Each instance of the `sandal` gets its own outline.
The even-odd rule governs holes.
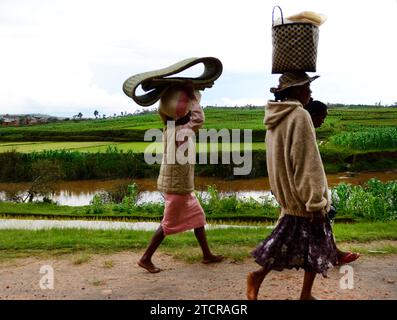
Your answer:
[[[340,255],[338,255],[338,258],[337,265],[341,265],[350,263],[356,260],[360,257],[360,254],[358,253],[351,252],[347,252]]]

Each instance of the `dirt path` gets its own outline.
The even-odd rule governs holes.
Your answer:
[[[201,300],[236,299],[245,300],[246,276],[247,272],[257,269],[257,265],[250,258],[242,262],[225,261],[219,264],[205,265],[198,263],[190,264],[176,260],[162,252],[155,255],[155,263],[164,270],[157,274],[150,274],[135,264],[141,253],[122,252],[109,255],[94,255],[88,261],[78,264],[69,256],[50,259],[26,258],[0,264],[0,299],[131,299],[135,300],[146,299],[156,300],[167,299],[193,299]],[[356,262],[351,264],[354,272],[354,289],[340,289],[340,280],[343,276],[338,267],[331,270],[327,279],[320,277],[316,279],[313,292],[320,299],[397,299],[397,254],[384,256],[363,256]],[[259,295],[259,299],[298,299],[304,271],[287,270],[283,272],[272,272],[264,282]],[[44,274],[40,274],[40,268],[44,265],[51,265],[54,271],[54,289],[41,289],[39,283]]]

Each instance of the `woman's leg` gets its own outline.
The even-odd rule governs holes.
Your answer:
[[[348,251],[349,252],[345,252],[339,249],[336,245],[336,239],[334,234],[333,233],[333,237],[335,244],[337,252],[337,256],[338,262],[337,260],[337,265],[339,265],[352,262],[358,259],[360,255],[359,253],[355,253]],[[334,221],[333,219],[329,221],[332,229],[333,229],[334,225]]]
[[[219,255],[220,256],[213,255],[210,250],[208,244],[206,237],[205,232],[204,226],[199,228],[194,229],[194,232],[197,239],[202,250],[203,254],[203,263],[209,263],[218,262],[222,261],[224,257]]]
[[[257,300],[257,296],[259,291],[259,289],[263,281],[266,276],[270,271],[271,270],[263,267],[262,268],[256,271],[248,273],[247,278],[247,292],[246,292],[248,300]]]
[[[312,288],[316,274],[315,272],[309,272],[305,271],[304,276],[304,280],[300,298],[300,300],[315,300],[316,298],[312,296]]]
[[[152,256],[161,243],[164,239],[165,237],[162,226],[160,225],[153,236],[150,243],[145,252],[141,258],[138,262],[138,265],[152,273],[156,273],[161,271],[162,270],[156,267],[155,267],[151,260]]]

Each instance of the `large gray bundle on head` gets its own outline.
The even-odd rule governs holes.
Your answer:
[[[138,104],[142,106],[150,106],[157,102],[169,87],[176,84],[182,84],[188,81],[192,83],[194,89],[201,90],[212,87],[215,81],[219,78],[223,70],[222,62],[218,59],[213,57],[203,57],[201,58],[189,58],[172,65],[166,68],[138,74],[132,76],[125,81],[123,85],[123,90],[125,94],[133,99]],[[203,73],[198,77],[173,77],[173,76],[199,63],[203,63],[204,67]],[[146,93],[141,95],[137,95],[136,91],[140,84],[142,88]]]

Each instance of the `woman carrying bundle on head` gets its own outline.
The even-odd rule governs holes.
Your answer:
[[[164,194],[165,206],[162,222],[153,236],[149,245],[143,255],[138,262],[138,265],[152,273],[162,271],[152,263],[152,256],[166,236],[193,229],[203,253],[203,263],[221,262],[224,257],[213,254],[209,249],[204,228],[206,221],[204,212],[194,193],[194,172],[195,154],[194,145],[191,140],[204,123],[204,114],[200,105],[201,92],[194,90],[192,83],[187,82],[183,85],[174,85],[168,88],[160,100],[159,113],[166,127],[163,134],[163,157],[157,184],[159,190]]]

